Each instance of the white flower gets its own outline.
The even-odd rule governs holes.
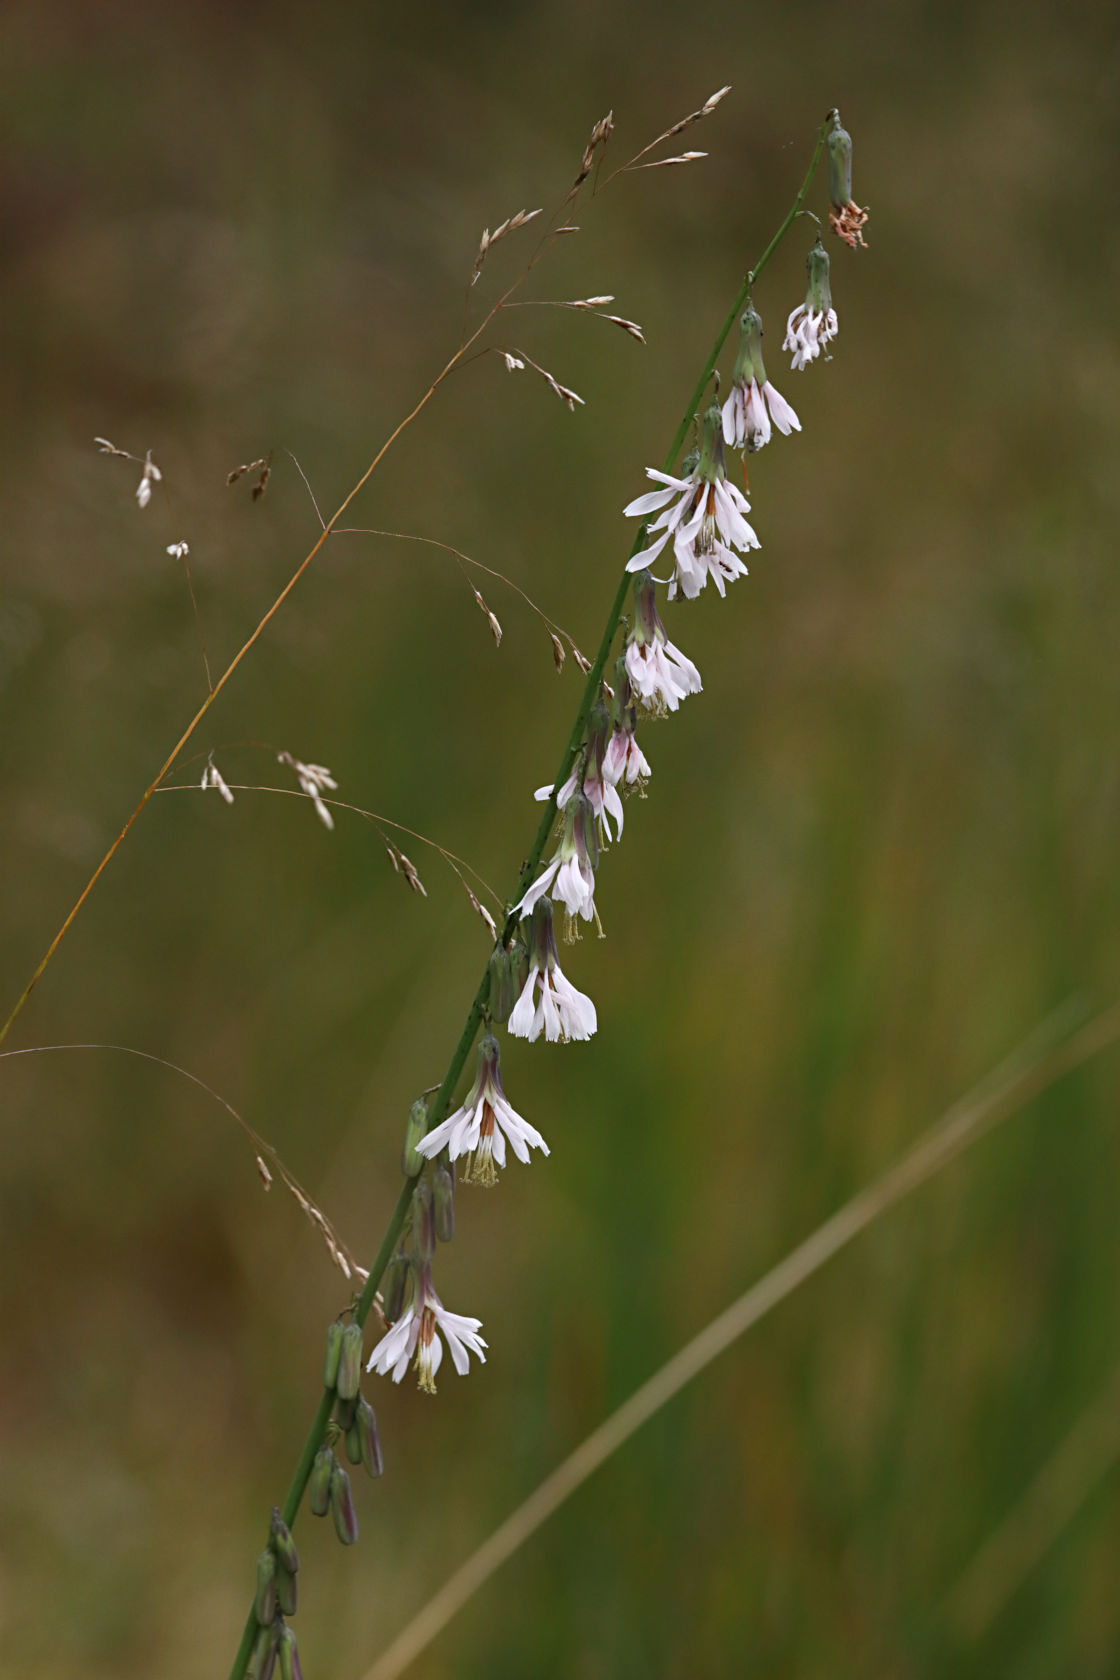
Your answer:
[[[669,599],[674,599],[678,591],[693,599],[711,577],[722,597],[727,583],[747,574],[747,568],[734,551],[761,547],[756,534],[744,516],[751,510],[744,494],[726,480],[720,410],[714,403],[703,417],[699,458],[693,472],[681,478],[648,467],[646,476],[666,486],[634,499],[623,511],[626,516],[643,517],[658,509],[664,510],[648,526],[649,533],[662,533],[626,564],[629,571],[645,570],[672,538],[675,564],[669,583]]]
[[[636,740],[633,728],[616,728],[608,744],[604,760],[604,777],[615,786],[621,783],[628,787],[635,787],[643,798],[645,783],[652,774],[651,768]]]
[[[333,815],[321,797],[323,790],[336,790],[338,785],[327,768],[321,765],[303,763],[285,751],[278,753],[278,761],[285,763],[293,769],[303,793],[309,797],[321,821],[328,830],[334,830]]]
[[[416,1270],[413,1302],[371,1352],[366,1369],[392,1375],[393,1382],[399,1383],[415,1353],[419,1387],[426,1392],[435,1393],[435,1377],[442,1361],[443,1347],[436,1334],[437,1328],[442,1333],[458,1375],[467,1375],[471,1352],[484,1364],[486,1343],[478,1333],[481,1328],[481,1320],[452,1313],[442,1305],[431,1283],[430,1266],[424,1265]]]
[[[211,755],[204,770],[200,785],[203,790],[213,787],[218,791],[227,804],[233,804],[234,796],[231,790],[215,766]]]
[[[166,546],[166,552],[171,558],[182,559],[188,556],[190,551],[188,543],[184,541],[180,541]]]
[[[700,675],[694,663],[669,641],[657,610],[654,579],[648,571],[642,571],[634,581],[634,622],[628,637],[625,658],[626,675],[635,694],[645,709],[655,716],[662,716],[677,709],[682,698],[702,690]]]
[[[500,1074],[500,1050],[496,1039],[488,1033],[479,1044],[476,1078],[463,1105],[439,1125],[427,1133],[416,1145],[417,1152],[431,1159],[446,1147],[450,1160],[471,1156],[463,1181],[489,1185],[496,1183],[497,1170],[505,1167],[505,1144],[507,1139],[517,1159],[528,1164],[531,1148],[538,1148],[547,1156],[551,1151],[540,1133],[513,1110],[503,1091]]]
[[[572,789],[564,813],[564,831],[554,856],[514,908],[521,915],[529,915],[537,903],[547,893],[560,900],[568,912],[570,938],[572,919],[578,916],[587,922],[596,918],[594,895],[598,849],[591,803],[583,792]]]
[[[800,421],[790,405],[767,379],[762,354],[762,321],[750,303],[740,318],[740,344],[734,371],[733,385],[722,411],[723,435],[729,447],[752,452],[762,448],[771,438],[771,422],[786,436],[793,430],[801,431]]]
[[[789,315],[783,349],[792,353],[792,369],[802,370],[821,353],[824,348],[838,333],[837,313],[832,306],[829,276],[829,258],[819,235],[807,258],[808,282],[805,302],[797,306]]]
[[[543,1032],[548,1042],[586,1041],[597,1029],[596,1009],[591,1000],[573,987],[563,974],[556,957],[551,900],[543,896],[534,906],[530,945],[530,973],[524,988],[509,1017],[508,1032],[534,1042]]]
[[[605,759],[609,726],[608,712],[601,701],[591,708],[588,719],[586,750],[577,760],[576,766],[557,792],[556,807],[563,812],[581,784],[582,770],[582,790],[590,805],[595,818],[597,832],[601,843],[607,844],[621,835],[624,822],[623,806],[612,779],[605,774]],[[537,801],[546,801],[552,795],[552,783],[536,790],[534,796]],[[617,826],[613,834],[610,825],[611,818]]]

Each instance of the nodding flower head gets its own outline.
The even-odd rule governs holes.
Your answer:
[[[829,274],[831,261],[819,236],[807,256],[808,283],[805,301],[794,309],[789,316],[782,349],[792,353],[792,370],[803,370],[838,333],[838,318],[832,303]]]
[[[831,113],[833,125],[827,139],[828,172],[830,200],[829,220],[834,232],[852,249],[866,248],[862,230],[868,219],[868,210],[857,205],[852,198],[852,142],[850,134],[842,127],[838,110]]]
[[[741,451],[754,452],[763,447],[771,438],[771,422],[785,435],[800,429],[800,421],[792,408],[766,377],[762,351],[762,320],[749,302],[740,320],[740,344],[734,371],[733,385],[722,411],[723,436],[729,446]]]
[[[695,465],[681,478],[648,467],[646,476],[666,486],[638,497],[625,507],[625,516],[644,517],[658,509],[662,510],[649,526],[649,534],[659,533],[651,544],[628,562],[628,571],[645,570],[672,538],[675,563],[668,590],[670,600],[679,592],[693,599],[711,578],[722,597],[727,583],[748,573],[737,552],[760,547],[757,536],[745,517],[750,508],[745,496],[726,479],[720,408],[712,403],[700,420],[700,443]]]
[[[505,1146],[507,1139],[517,1159],[528,1164],[531,1148],[538,1148],[547,1156],[550,1149],[540,1133],[512,1109],[504,1094],[500,1074],[500,1050],[497,1040],[488,1032],[478,1045],[476,1078],[462,1106],[432,1130],[417,1145],[418,1152],[432,1159],[446,1147],[450,1161],[469,1157],[463,1182],[489,1186],[497,1182],[497,1170],[505,1167]]]
[[[614,696],[611,715],[611,732],[603,760],[603,776],[612,787],[622,787],[625,792],[636,791],[640,797],[645,798],[645,785],[652,771],[636,739],[637,717],[634,692],[624,654],[617,659],[614,670]]]
[[[442,1332],[456,1370],[461,1375],[467,1374],[471,1352],[484,1364],[486,1343],[479,1334],[482,1321],[449,1312],[442,1304],[432,1285],[430,1264],[424,1263],[415,1268],[413,1274],[413,1298],[409,1307],[374,1348],[367,1364],[367,1369],[390,1375],[399,1384],[414,1354],[420,1390],[436,1393],[435,1378],[443,1358],[443,1346],[435,1332]]]
[[[529,936],[529,973],[522,993],[509,1018],[508,1032],[533,1042],[543,1033],[548,1041],[588,1040],[597,1029],[597,1018],[594,1003],[567,981],[558,963],[553,928],[553,907],[549,897],[540,897],[534,905]]]
[[[563,813],[564,827],[556,852],[514,909],[527,916],[544,894],[550,891],[564,904],[567,912],[566,934],[569,939],[577,937],[574,920],[577,916],[587,921],[598,919],[594,902],[595,878],[599,850],[592,804],[582,789],[575,789],[568,799]]]
[[[702,690],[700,675],[694,663],[669,641],[657,610],[655,580],[647,570],[637,573],[634,585],[634,621],[628,637],[625,658],[625,669],[634,694],[645,710],[656,718],[676,710],[684,697]]]
[[[597,837],[601,845],[607,845],[621,834],[624,822],[622,803],[614,784],[616,779],[607,775],[605,768],[611,719],[605,706],[600,700],[589,710],[586,748],[577,758],[576,766],[556,794],[557,809],[564,812],[579,787],[591,805],[595,820]],[[553,788],[550,784],[536,790],[535,798],[542,802],[550,797]],[[613,834],[610,825],[612,818],[616,826]]]

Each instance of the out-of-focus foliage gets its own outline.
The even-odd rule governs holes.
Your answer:
[[[2,304],[4,1004],[13,997],[205,688],[188,597],[166,543],[187,539],[211,659],[224,664],[315,537],[316,517],[286,447],[332,509],[456,343],[479,231],[563,191],[593,121],[615,107],[619,159],[727,80],[735,91],[694,140],[709,161],[614,182],[540,276],[537,296],[614,292],[650,344],[561,311],[518,311],[500,330],[587,398],[574,417],[537,381],[488,357],[454,378],[364,491],[352,521],[439,538],[508,573],[590,649],[631,538],[619,511],[660,457],[717,321],[792,196],[823,112],[837,102],[855,140],[855,196],[873,207],[865,255],[833,247],[834,361],[791,375],[778,349],[811,234],[793,236],[759,289],[771,375],[805,426],[751,462],[759,553],[730,595],[671,611],[669,632],[701,666],[705,692],[644,737],[655,778],[601,875],[606,942],[585,941],[568,970],[600,1007],[600,1036],[567,1050],[509,1045],[506,1090],[554,1148],[491,1194],[460,1192],[456,1243],[438,1259],[443,1299],[484,1319],[490,1363],[430,1399],[378,1384],[386,1478],[359,1496],[363,1543],[349,1551],[304,1517],[299,1631],[308,1674],[358,1675],[429,1589],[615,1403],[1070,994],[1105,1002],[1120,989],[1117,502],[1116,135],[1120,63],[1111,8],[882,5],[419,7],[38,4],[0,18],[6,139]],[[1119,1143],[1114,1056],[1058,1087],[881,1225],[712,1369],[542,1532],[415,1668],[420,1676],[759,1674],[810,1677],[1112,1674],[1120,1649],[1115,1482],[1104,1481],[978,1645],[953,1632],[945,1594],[1116,1365]],[[279,1187],[262,1196],[249,1149],[220,1109],[170,1072],[100,1051],[3,1062],[0,1650],[19,1680],[222,1674],[238,1637],[260,1544],[314,1404],[323,1327],[344,1295],[315,1235]],[[430,897],[410,895],[368,824],[343,812],[333,836],[295,799],[170,792],[147,809],[54,960],[10,1043],[111,1041],[172,1058],[208,1081],[253,1120],[368,1258],[396,1193],[400,1134],[411,1098],[441,1075],[487,947],[455,878],[410,842]],[[230,782],[279,782],[276,749],[330,765],[344,797],[436,837],[509,892],[577,699],[577,671],[556,678],[541,626],[500,584],[483,588],[506,629],[500,650],[448,559],[421,547],[340,536],[302,581],[197,736]],[[137,511],[132,467],[96,454],[95,433],[160,462],[169,498]],[[529,250],[525,233],[491,252],[472,309]],[[261,503],[225,473],[272,448],[275,474]]]

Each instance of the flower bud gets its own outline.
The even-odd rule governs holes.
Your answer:
[[[357,1466],[361,1461],[361,1451],[357,1420],[357,1410],[355,1407],[355,1417],[346,1433],[345,1440],[346,1457],[351,1464]]]
[[[274,1552],[269,1548],[262,1552],[258,1558],[256,1590],[254,1602],[254,1613],[258,1622],[263,1626],[270,1626],[275,1619],[277,1608],[276,1576],[277,1570],[277,1561]]]
[[[558,963],[553,922],[553,901],[547,896],[541,896],[533,906],[529,936],[530,965],[541,970],[553,970]],[[652,589],[652,578],[649,585]]]
[[[277,1568],[276,1579],[277,1602],[280,1613],[284,1616],[294,1615],[298,1607],[298,1584],[296,1575],[290,1572],[282,1564]]]
[[[271,1680],[276,1666],[279,1632],[278,1625],[274,1623],[269,1626],[261,1626],[253,1650],[248,1672],[249,1680]]]
[[[435,1233],[438,1241],[446,1243],[453,1239],[454,1231],[454,1182],[451,1171],[441,1162],[437,1162],[433,1172],[433,1218]]]
[[[415,1260],[420,1264],[425,1264],[432,1259],[435,1249],[435,1237],[432,1188],[429,1175],[425,1174],[418,1181],[412,1204],[412,1243]]]
[[[733,375],[735,383],[748,387],[753,378],[761,389],[767,382],[762,349],[762,319],[749,301],[740,319],[740,342]]]
[[[721,481],[725,478],[726,473],[722,411],[718,403],[714,402],[705,411],[701,422],[699,459],[696,470],[699,478],[708,482]],[[748,309],[741,320],[741,325],[753,311],[748,304]],[[741,339],[740,356],[745,340]]]
[[[419,1097],[410,1107],[401,1159],[402,1172],[406,1178],[415,1178],[419,1173],[424,1163],[424,1157],[417,1152],[416,1146],[427,1130],[428,1112],[428,1102],[426,1097]]]
[[[309,1478],[308,1490],[309,1506],[312,1514],[321,1517],[325,1516],[329,1508],[329,1498],[330,1482],[335,1460],[331,1448],[324,1443],[318,1450],[315,1456]]]
[[[519,994],[516,988],[512,953],[500,944],[495,947],[489,961],[489,986],[488,1003],[491,1016],[496,1021],[507,1021]]]
[[[303,1680],[303,1673],[299,1658],[296,1637],[293,1631],[288,1627],[284,1627],[280,1632],[278,1648],[280,1671],[282,1680]]]
[[[336,1397],[334,1412],[334,1418],[343,1434],[347,1433],[353,1422],[357,1408],[357,1396],[345,1400],[340,1397]]]
[[[360,1384],[363,1334],[361,1325],[352,1320],[343,1331],[335,1387],[339,1398],[344,1401],[352,1400],[358,1393]]]
[[[343,1326],[337,1319],[328,1328],[326,1342],[323,1379],[324,1387],[332,1388],[336,1385],[343,1334]]]
[[[352,1496],[348,1474],[336,1461],[331,1473],[330,1488],[330,1503],[336,1534],[343,1545],[352,1545],[358,1540],[358,1522]]]
[[[833,307],[830,286],[830,259],[819,234],[807,257],[806,264],[808,276],[806,303],[808,309],[815,314],[826,313]]]
[[[363,1398],[359,1403],[358,1412],[355,1426],[359,1432],[361,1451],[361,1461],[368,1475],[374,1479],[381,1476],[383,1469],[382,1453],[374,1410]]]
[[[404,1294],[410,1272],[410,1263],[407,1255],[397,1253],[388,1264],[382,1286],[383,1311],[388,1322],[392,1324],[400,1317],[403,1306]]]
[[[827,149],[829,192],[832,205],[838,210],[844,209],[852,199],[852,142],[850,134],[841,125],[838,110],[832,113],[833,126],[827,137]]]
[[[283,1520],[278,1507],[274,1507],[271,1523],[271,1544],[279,1562],[285,1570],[293,1575],[298,1572],[300,1565],[298,1551],[287,1524]]]

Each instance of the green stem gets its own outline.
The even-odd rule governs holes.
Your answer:
[[[597,653],[586,678],[581,700],[550,795],[511,901],[516,905],[534,878],[554,821],[556,796],[583,741],[588,715],[597,696],[633,577],[624,569],[609,613]],[[828,118],[819,130],[808,170],[787,215],[754,267],[748,272],[718,333],[686,407],[665,460],[664,471],[671,472],[715,368],[720,353],[753,287],[800,211],[818,164],[828,125]],[[489,992],[489,972],[486,968],[443,1079],[429,1109],[429,1131],[445,1119],[454,1090],[483,1020]],[[290,1528],[296,1519],[316,1453],[324,1438],[334,1398],[334,1389],[324,1389],[294,1472],[281,1513]],[[403,1185],[353,1316],[364,1325],[383,1274],[395,1248],[406,1219],[416,1183],[413,1178]],[[259,1625],[251,1609],[228,1680],[243,1680]],[[509,912],[500,937],[507,943],[520,919],[515,910]],[[628,558],[638,554],[645,540],[646,521],[641,521]]]

